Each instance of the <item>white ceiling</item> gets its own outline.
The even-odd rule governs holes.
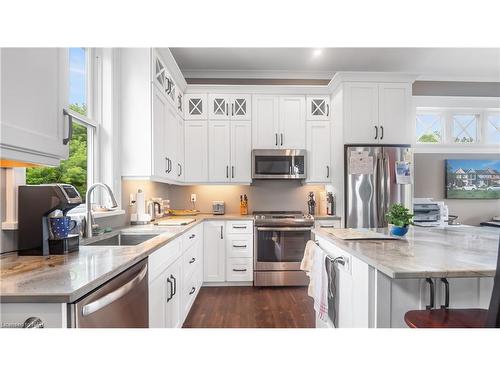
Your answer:
[[[330,79],[336,71],[400,72],[419,74],[419,80],[500,81],[500,48],[321,48],[321,53],[315,57],[315,48],[172,48],[170,49],[180,68],[186,78],[262,78],[301,79]]]

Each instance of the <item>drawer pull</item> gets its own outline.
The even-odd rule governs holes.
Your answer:
[[[334,225],[320,225],[320,228],[335,228]]]
[[[246,225],[244,226],[233,225],[233,228],[236,229],[246,229],[247,227]]]
[[[196,235],[195,234],[191,234],[189,237],[189,239],[191,239],[195,238]]]
[[[234,248],[245,248],[248,246],[246,245],[233,245]]]
[[[195,262],[196,260],[196,259],[194,256],[189,262],[189,264],[191,264]]]
[[[248,270],[246,268],[242,269],[237,269],[233,268],[233,271],[236,272],[245,272]]]
[[[196,290],[195,286],[194,288],[193,286],[191,290],[189,293],[189,295],[195,294],[194,293]]]

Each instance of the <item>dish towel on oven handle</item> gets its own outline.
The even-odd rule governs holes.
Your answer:
[[[325,267],[325,261],[326,255],[321,248],[312,241],[308,241],[304,254],[304,257],[301,263],[301,270],[305,271],[308,275],[310,280],[308,291],[308,293],[314,300],[314,307],[319,319],[326,322],[328,315],[328,276]]]

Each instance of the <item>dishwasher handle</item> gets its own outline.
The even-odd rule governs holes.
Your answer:
[[[147,273],[148,267],[146,263],[142,270],[131,280],[122,286],[112,292],[105,295],[97,300],[90,303],[82,307],[82,315],[87,316],[101,309],[117,300],[128,293],[138,284],[142,281]]]

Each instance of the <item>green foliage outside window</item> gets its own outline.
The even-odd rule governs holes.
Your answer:
[[[69,145],[69,156],[67,160],[63,160],[58,167],[35,167],[26,169],[26,184],[66,183],[74,185],[84,201],[87,187],[87,151],[88,147],[87,130],[85,126],[73,123],[73,135]],[[71,104],[70,109],[76,112],[86,115],[87,110],[85,105]]]
[[[440,141],[440,133],[437,131],[432,132],[434,133],[429,133],[423,134],[419,137],[417,141],[420,143],[439,143]]]

